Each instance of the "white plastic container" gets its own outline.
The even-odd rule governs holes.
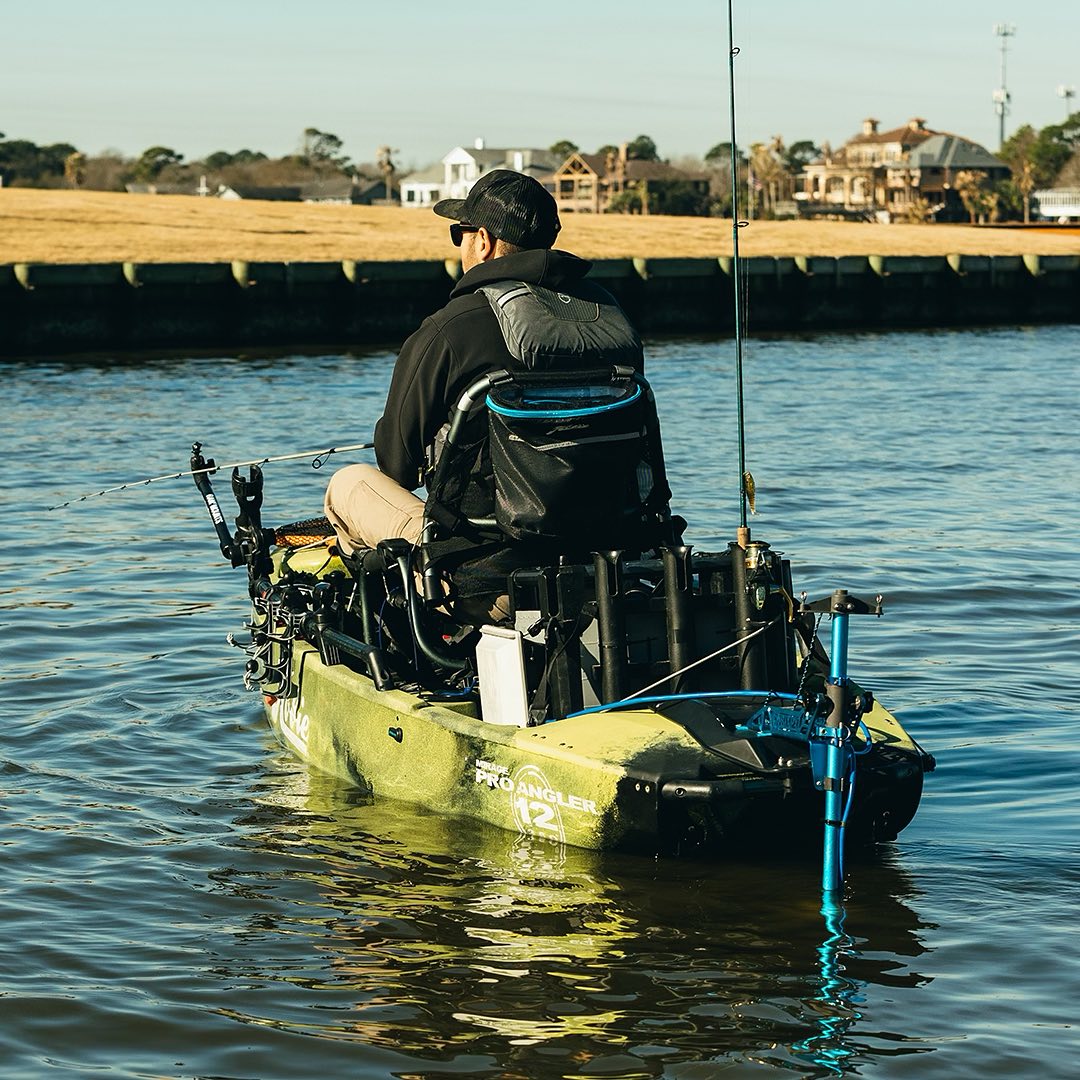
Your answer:
[[[528,726],[529,716],[522,639],[521,633],[515,629],[492,626],[481,626],[481,638],[476,648],[477,666],[482,714],[484,720],[490,723],[523,727]]]

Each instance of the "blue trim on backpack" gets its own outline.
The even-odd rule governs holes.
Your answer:
[[[555,419],[591,416],[621,408],[631,404],[639,398],[642,392],[640,386],[635,384],[633,394],[626,398],[603,405],[585,408],[569,409],[523,409],[507,407],[494,402],[489,393],[486,398],[487,407],[499,415],[520,419]]]

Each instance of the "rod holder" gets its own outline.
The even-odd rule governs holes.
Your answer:
[[[693,616],[693,582],[692,549],[689,544],[662,548],[666,626],[669,664],[671,673],[679,671],[695,661],[695,630]],[[687,679],[684,675],[671,680],[671,692],[676,693],[685,687]]]
[[[606,551],[594,553],[595,586],[601,669],[601,692],[603,702],[620,701],[626,692],[627,654],[626,622],[622,551]]]

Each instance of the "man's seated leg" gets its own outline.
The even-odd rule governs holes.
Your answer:
[[[423,528],[424,502],[411,492],[407,491],[372,465],[356,464],[337,470],[328,483],[324,504],[326,515],[334,529],[340,546],[348,554],[361,547],[374,547],[382,540],[400,536],[414,544],[418,542]]]

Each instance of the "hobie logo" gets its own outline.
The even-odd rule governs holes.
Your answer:
[[[277,723],[283,739],[302,757],[306,757],[308,752],[308,736],[311,722],[308,714],[300,712],[298,699],[277,698],[270,707],[271,716]]]

